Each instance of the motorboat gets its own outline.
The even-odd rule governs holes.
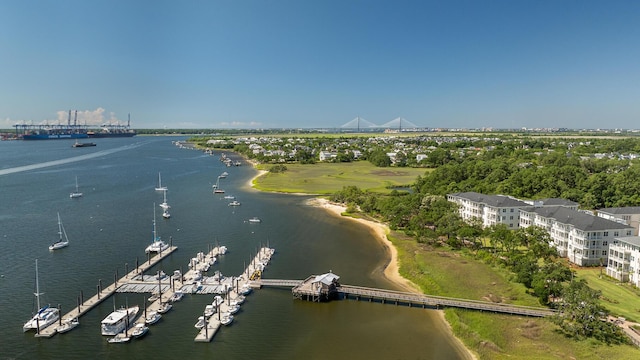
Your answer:
[[[49,250],[51,250],[51,251],[63,248],[69,245],[69,241],[65,230],[62,224],[59,213],[58,214],[58,225],[59,229],[58,233],[59,235],[59,239],[55,242],[49,246]]]
[[[204,316],[199,316],[197,321],[195,325],[194,325],[196,329],[201,329],[205,326],[206,320]]]
[[[239,305],[243,304],[246,298],[242,295],[237,295],[231,302],[231,304],[235,303]]]
[[[139,323],[137,324],[136,324],[131,333],[131,337],[135,338],[139,338],[147,334],[149,330],[149,329],[145,324]]]
[[[155,311],[151,311],[153,312],[148,313],[145,319],[145,324],[150,325],[152,325],[158,322],[162,317],[162,315]]]
[[[260,223],[261,221],[262,220],[257,217],[254,217],[248,220],[249,223]]]
[[[167,313],[172,308],[172,304],[168,302],[164,302],[166,303],[162,303],[160,308],[157,312],[161,314]]]
[[[43,329],[47,327],[52,324],[59,319],[60,313],[59,309],[48,305],[41,306],[40,301],[40,297],[45,293],[41,293],[39,288],[38,271],[38,265],[37,258],[35,262],[36,274],[36,290],[34,294],[36,298],[37,308],[37,312],[33,315],[31,319],[26,322],[23,326],[23,332],[34,330],[38,331]]]
[[[247,283],[240,288],[240,294],[245,296],[251,293],[252,291],[252,289]]]
[[[209,317],[216,313],[216,308],[213,304],[209,304],[205,306],[204,313],[203,313],[205,317]]]
[[[181,300],[184,296],[184,292],[178,290],[170,297],[169,301],[172,302],[176,302]]]
[[[124,336],[115,336],[107,340],[109,344],[110,343],[126,343],[130,341],[131,339],[130,337],[126,336],[122,335]]]
[[[165,209],[164,211],[163,209],[162,217],[166,219],[168,219],[172,216],[171,215],[168,210],[169,209]]]
[[[224,300],[220,295],[216,295],[213,300],[212,304],[214,307],[218,307],[220,305],[224,302]]]
[[[225,255],[228,250],[228,248],[226,246],[222,245],[223,246],[218,246],[217,248],[219,256],[220,255]]]
[[[126,330],[134,321],[139,311],[139,306],[134,306],[127,308],[121,308],[114,311],[106,317],[101,321],[101,331],[102,335],[109,336],[114,336]]]
[[[71,318],[62,322],[62,324],[57,327],[56,330],[59,333],[65,333],[71,330],[79,325],[79,321],[78,318]]]
[[[230,305],[228,310],[229,314],[235,314],[240,310],[240,306],[237,304],[233,305]]]
[[[223,197],[225,198],[223,199],[234,200],[235,198],[235,196],[231,195],[227,195]]]
[[[229,314],[225,314],[221,319],[220,322],[221,324],[226,326],[231,324],[231,323],[233,320],[233,315]]]
[[[231,202],[227,205],[230,206],[239,206],[242,204],[236,200],[235,200]]]

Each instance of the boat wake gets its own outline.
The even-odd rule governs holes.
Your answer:
[[[129,150],[136,148],[143,144],[132,144],[112,149],[99,151],[94,153],[77,156],[72,157],[64,159],[50,161],[36,164],[22,166],[5,169],[0,169],[0,176],[5,175],[16,173],[44,168],[54,166],[72,163],[104,156],[122,151]]]

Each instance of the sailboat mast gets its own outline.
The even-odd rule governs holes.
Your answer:
[[[156,215],[155,204],[154,202],[153,213],[154,214],[153,221],[153,241],[151,242],[155,242],[157,238],[156,233]]]
[[[36,298],[38,311],[41,309],[40,302],[40,296],[41,294],[39,290],[39,286],[38,269],[38,261],[36,258],[35,262],[36,276],[36,293],[33,294],[37,297]]]
[[[59,215],[59,211],[57,214],[58,218],[59,232],[59,236],[61,242],[62,240],[62,229],[61,220]]]

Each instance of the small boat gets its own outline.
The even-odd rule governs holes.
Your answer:
[[[199,316],[197,321],[194,327],[198,329],[202,329],[205,325],[206,321],[204,316]]]
[[[184,297],[184,293],[182,291],[178,290],[170,297],[169,301],[171,302],[175,302],[179,301]]]
[[[240,288],[240,294],[245,296],[251,293],[252,291],[252,289],[247,283]]]
[[[97,145],[93,142],[81,143],[76,140],[76,142],[71,146],[75,148],[84,147],[92,147]]]
[[[229,314],[235,314],[240,310],[240,306],[236,304],[234,305],[230,305],[229,310],[228,309]]]
[[[232,206],[240,206],[241,204],[241,203],[235,200],[231,202],[227,205]]]
[[[216,182],[217,183],[213,185],[213,189],[214,189],[213,193],[216,194],[224,193],[224,190],[220,189],[219,185],[219,181],[220,177],[218,177]]]
[[[226,246],[222,245],[223,246],[218,246],[217,248],[218,250],[218,254],[221,255],[225,255],[227,253],[228,249]]]
[[[158,176],[158,186],[154,189],[157,191],[166,191],[169,189],[165,186],[162,186],[161,179],[161,175],[159,171]]]
[[[213,300],[212,304],[214,307],[218,307],[220,305],[224,302],[224,300],[220,295],[216,295]]]
[[[205,306],[204,313],[203,313],[205,317],[209,317],[213,315],[216,311],[216,307],[212,304],[209,304]]]
[[[135,338],[139,338],[147,334],[149,330],[149,329],[145,324],[139,323],[137,324],[136,324],[131,333],[131,337]]]
[[[41,307],[40,302],[40,296],[44,294],[41,293],[39,288],[38,271],[37,258],[35,263],[36,273],[36,289],[35,293],[38,311],[34,314],[32,318],[23,325],[23,331],[35,330],[37,331],[45,328],[52,324],[59,319],[59,309],[54,307],[47,305]]]
[[[150,302],[154,302],[159,299],[161,294],[160,293],[156,291],[157,292],[153,292],[151,296],[147,299]]]
[[[261,221],[262,220],[256,217],[254,217],[248,220],[249,223],[260,223]]]
[[[168,219],[172,216],[171,215],[168,210],[169,209],[165,209],[163,212],[162,217],[166,219]]]
[[[59,233],[59,240],[55,242],[49,246],[49,250],[53,251],[58,249],[63,248],[69,245],[69,241],[65,230],[62,224],[59,213],[58,214],[58,222],[59,230],[58,235]],[[64,235],[64,240],[63,238]]]
[[[158,322],[162,317],[162,315],[155,311],[153,311],[148,314],[147,315],[145,319],[145,324],[150,325],[152,325]]]
[[[233,320],[233,315],[229,314],[227,314],[223,316],[220,321],[222,325],[226,325],[224,326],[230,325]]]
[[[79,325],[79,321],[78,318],[72,318],[66,320],[62,322],[62,324],[57,327],[56,330],[59,333],[65,333],[71,330]]]
[[[223,197],[225,198],[224,199],[234,200],[235,198],[235,196],[231,195],[227,195]]]
[[[219,177],[220,178],[226,178],[229,174],[227,172],[223,172]]]
[[[172,304],[168,302],[164,303],[162,303],[160,309],[157,310],[158,313],[163,314],[167,313],[172,308]]]
[[[131,339],[130,337],[126,336],[119,336],[117,335],[107,340],[109,344],[110,343],[126,343],[130,341]]]
[[[83,193],[79,192],[78,184],[78,180],[76,175],[75,182],[75,191],[70,193],[70,198],[79,198],[83,196]]]
[[[241,295],[237,295],[231,302],[231,304],[235,304],[234,303],[239,305],[244,303],[245,299],[246,299],[245,296]]]

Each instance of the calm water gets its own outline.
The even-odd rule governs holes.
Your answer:
[[[293,300],[290,291],[281,289],[262,289],[250,295],[231,326],[220,329],[211,343],[193,343],[197,331],[193,324],[211,298],[205,295],[188,295],[155,325],[144,339],[127,344],[108,344],[100,334],[99,323],[116,306],[143,303],[143,294],[117,294],[81,318],[81,326],[71,332],[48,339],[39,339],[21,329],[34,308],[35,262],[38,258],[41,291],[45,302],[61,306],[64,314],[74,306],[81,291],[86,299],[95,294],[99,278],[104,285],[112,283],[116,272],[120,275],[145,258],[144,249],[151,240],[154,203],[162,202],[162,193],[154,191],[159,170],[167,187],[172,216],[169,220],[162,219],[157,204],[158,232],[166,241],[171,237],[179,249],[155,268],[169,273],[176,269],[185,269],[190,258],[218,242],[230,249],[210,271],[219,270],[228,275],[238,275],[262,243],[277,249],[263,277],[297,279],[331,270],[341,276],[342,283],[395,289],[393,285],[380,276],[386,251],[372,236],[367,228],[304,204],[308,197],[254,192],[246,183],[257,173],[249,165],[227,168],[219,160],[219,154],[210,156],[194,150],[179,149],[170,141],[184,138],[136,137],[129,139],[95,139],[96,148],[71,148],[72,141],[0,142],[0,249],[0,359],[61,359],[65,358],[134,359],[216,358],[221,359],[325,359],[464,359],[444,330],[433,311],[367,302],[339,301],[319,304]],[[48,245],[57,239],[57,211],[61,215],[71,246],[55,252],[49,252]],[[221,195],[212,195],[212,185],[223,170],[231,174],[220,182],[221,187],[243,204],[238,207],[229,207]],[[85,197],[71,200],[68,195],[75,187],[75,176]],[[261,224],[251,224],[246,221],[255,215],[263,220]]]

